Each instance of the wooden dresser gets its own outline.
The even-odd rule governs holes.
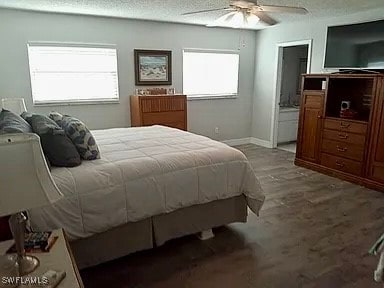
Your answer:
[[[372,188],[384,191],[384,74],[313,74],[303,76],[301,109],[300,116],[296,160],[296,164]],[[345,119],[340,116],[341,105],[342,101],[349,101],[352,109],[356,112],[354,119]]]
[[[185,95],[166,95],[146,96],[132,95],[130,98],[131,120],[131,125],[134,127],[139,126],[162,125],[180,129],[187,130],[187,100]]]

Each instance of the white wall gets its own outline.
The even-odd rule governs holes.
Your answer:
[[[19,97],[25,97],[28,111],[44,113],[54,110],[76,116],[84,120],[92,129],[130,126],[130,119],[129,96],[134,92],[134,65],[133,49],[137,48],[158,49],[168,49],[173,51],[173,85],[179,93],[182,88],[182,48],[188,48],[229,49],[238,50],[240,39],[247,45],[240,52],[240,72],[239,97],[235,99],[188,101],[188,125],[190,131],[212,137],[220,140],[250,137],[253,89],[254,82],[255,32],[176,24],[85,16],[80,16],[19,11],[15,10],[0,9],[0,98]],[[116,44],[118,51],[118,57],[120,104],[86,105],[76,106],[34,107],[32,103],[27,54],[27,41],[74,42]],[[214,134],[214,127],[219,127],[219,134]]]
[[[384,14],[384,8],[379,8],[367,12],[330,19],[310,20],[299,23],[284,24],[266,29],[258,33],[256,37],[256,67],[254,97],[253,106],[252,137],[267,141],[271,141],[272,137],[271,133],[272,113],[274,99],[275,83],[275,77],[277,66],[277,43],[313,39],[312,48],[312,59],[311,72],[327,72],[322,70],[327,28],[328,25],[338,25],[366,21],[382,19]]]

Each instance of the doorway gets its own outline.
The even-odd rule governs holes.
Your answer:
[[[311,46],[311,40],[305,40],[303,41],[291,42],[278,44],[278,57],[277,74],[276,89],[273,125],[272,130],[272,137],[273,147],[294,153],[296,153],[296,144],[301,98],[301,75],[310,72]]]

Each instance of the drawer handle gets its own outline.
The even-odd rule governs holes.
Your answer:
[[[349,149],[347,147],[343,147],[337,146],[337,150],[340,152],[345,152]]]
[[[341,127],[343,128],[347,128],[351,126],[351,124],[350,123],[346,123],[340,122]]]
[[[347,134],[338,134],[339,138],[342,139],[346,139],[350,136]]]
[[[343,168],[345,165],[345,164],[339,161],[336,161],[336,166],[341,167],[339,168]]]

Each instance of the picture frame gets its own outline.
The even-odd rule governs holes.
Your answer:
[[[134,49],[135,75],[135,82],[136,86],[155,85],[172,85],[172,51],[164,50],[144,50]]]

